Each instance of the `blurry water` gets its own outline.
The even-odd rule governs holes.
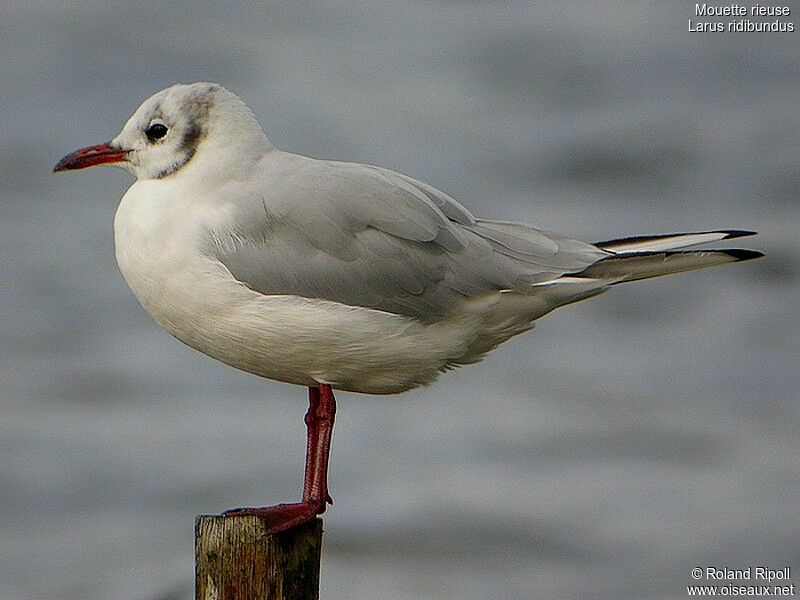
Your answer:
[[[751,244],[769,253],[760,261],[630,286],[557,313],[474,367],[446,375],[432,388],[385,399],[341,393],[331,478],[336,505],[325,517],[324,599],[683,598],[692,566],[797,566],[800,553],[797,341],[800,49],[798,34],[689,34],[690,5],[682,2],[443,3],[333,2],[306,9],[298,3],[246,3],[234,9],[214,2],[2,2],[0,179],[2,376],[0,415],[0,597],[12,599],[182,599],[191,597],[193,517],[235,506],[290,500],[299,494],[304,448],[304,390],[238,373],[178,344],[149,321],[126,288],[113,261],[111,219],[130,177],[110,169],[55,177],[49,171],[61,154],[111,138],[144,97],[172,83],[214,79],[240,94],[258,115],[273,143],[287,150],[389,166],[443,188],[482,216],[523,221],[591,240],[648,232],[743,226],[762,232]]]

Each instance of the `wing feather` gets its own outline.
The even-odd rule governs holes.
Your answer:
[[[453,199],[432,187],[392,171],[357,164],[320,161],[288,154],[284,164],[273,165],[247,197],[237,201],[232,244],[216,244],[211,250],[237,280],[265,295],[290,294],[376,309],[429,321],[444,317],[469,298],[508,289],[535,294],[531,284],[555,278],[567,272],[583,269],[609,254],[589,244],[542,232],[521,224],[479,221]]]

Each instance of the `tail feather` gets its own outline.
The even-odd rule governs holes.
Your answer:
[[[605,250],[621,254],[628,253],[653,252],[672,250],[723,240],[755,235],[755,232],[739,230],[718,230],[715,231],[630,237],[599,242],[595,245]]]
[[[639,280],[729,263],[753,259],[763,256],[761,252],[743,249],[726,249],[722,250],[648,252],[631,252],[613,255],[598,261],[579,273],[572,274],[576,277],[585,277],[602,280],[612,284]]]

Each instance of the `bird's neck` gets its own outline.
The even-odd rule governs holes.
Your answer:
[[[244,178],[255,169],[257,164],[268,154],[275,150],[264,135],[260,137],[254,135],[246,139],[216,140],[213,145],[201,144],[190,161],[174,175],[180,178],[189,181],[194,185],[203,185],[233,178]]]

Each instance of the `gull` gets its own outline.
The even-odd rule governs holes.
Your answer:
[[[56,163],[55,172],[109,164],[127,169],[137,179],[121,199],[114,221],[115,254],[121,273],[146,312],[166,331],[186,344],[226,364],[266,378],[308,387],[307,444],[302,501],[294,503],[226,511],[226,515],[254,514],[262,517],[273,534],[314,519],[331,501],[327,480],[328,460],[336,406],[333,389],[373,394],[395,394],[433,382],[444,371],[476,362],[501,343],[532,328],[537,319],[559,307],[600,294],[616,284],[760,257],[760,252],[741,249],[685,251],[686,247],[753,234],[747,231],[727,230],[644,236],[589,243],[514,222],[479,219],[444,192],[405,175],[376,166],[311,158],[278,150],[269,142],[246,103],[216,83],[195,83],[170,86],[144,101],[112,141],[75,151]]]

